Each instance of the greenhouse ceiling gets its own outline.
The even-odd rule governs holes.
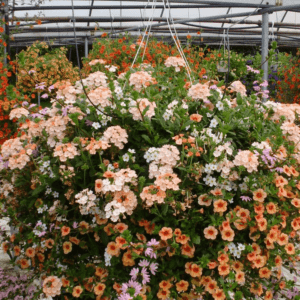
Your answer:
[[[22,47],[28,45],[37,40],[52,42],[57,45],[74,45],[75,32],[78,43],[91,44],[95,38],[100,38],[104,32],[113,38],[128,32],[132,35],[140,36],[146,30],[156,37],[172,40],[172,35],[177,35],[185,43],[188,35],[192,36],[192,43],[199,44],[221,45],[229,42],[230,45],[255,46],[261,45],[263,21],[269,23],[266,36],[270,41],[276,40],[280,46],[289,47],[300,47],[300,0],[237,0],[233,1],[229,0],[159,0],[135,1],[67,0],[1,0],[6,5],[2,6],[2,14],[6,14],[6,19],[10,22],[5,31],[14,39],[10,41],[10,47]]]

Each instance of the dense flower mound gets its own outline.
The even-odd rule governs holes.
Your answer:
[[[1,148],[0,165],[1,182],[0,193],[5,206],[1,215],[10,217],[12,225],[18,229],[11,237],[4,236],[3,250],[13,255],[12,261],[23,269],[32,268],[42,281],[35,297],[51,299],[116,299],[120,300],[163,299],[253,299],[259,296],[266,300],[271,299],[286,290],[295,294],[294,283],[282,277],[282,265],[293,271],[300,254],[295,245],[300,227],[300,197],[299,152],[300,130],[297,124],[299,107],[260,101],[255,95],[246,98],[245,87],[238,81],[226,89],[222,82],[196,81],[188,84],[182,64],[168,66],[163,62],[155,68],[151,66],[133,69],[118,77],[110,67],[103,73],[99,71],[73,86],[65,82],[57,82],[57,97],[52,99],[52,107],[35,112],[33,107],[26,104],[11,111],[11,117],[18,118],[19,132],[16,138],[6,141]]]

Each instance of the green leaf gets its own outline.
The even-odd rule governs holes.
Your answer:
[[[192,237],[192,242],[195,244],[199,245],[201,241],[200,236],[198,235],[196,235]]]
[[[147,135],[142,135],[142,138],[148,142],[150,144],[151,144],[151,140],[150,139]]]

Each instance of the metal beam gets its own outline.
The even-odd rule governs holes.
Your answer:
[[[268,58],[267,60],[268,54],[269,34],[269,15],[270,14],[266,13],[262,15],[262,43],[261,60],[262,68],[264,73],[263,74],[263,80],[269,81],[268,80]],[[267,87],[263,87],[262,89],[267,91]],[[262,99],[265,101],[266,101],[266,99]]]

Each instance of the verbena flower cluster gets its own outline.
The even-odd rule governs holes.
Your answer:
[[[4,235],[3,250],[12,255],[12,261],[23,269],[32,268],[42,280],[32,299],[75,299],[120,300],[167,299],[194,300],[254,299],[258,297],[268,300],[287,292],[295,293],[295,282],[286,280],[282,275],[283,264],[296,273],[295,265],[300,257],[296,245],[300,228],[300,199],[299,150],[300,132],[297,113],[300,107],[260,101],[259,95],[246,96],[246,89],[240,81],[234,81],[227,90],[223,83],[204,79],[188,82],[184,68],[176,69],[184,64],[178,58],[170,57],[154,68],[136,67],[119,76],[110,65],[102,72],[98,71],[72,85],[67,82],[55,82],[57,93],[51,100],[52,107],[39,111],[27,103],[11,111],[11,117],[18,119],[19,127],[18,136],[5,142],[0,151],[1,194],[4,206],[2,212],[18,230],[11,236]]]

